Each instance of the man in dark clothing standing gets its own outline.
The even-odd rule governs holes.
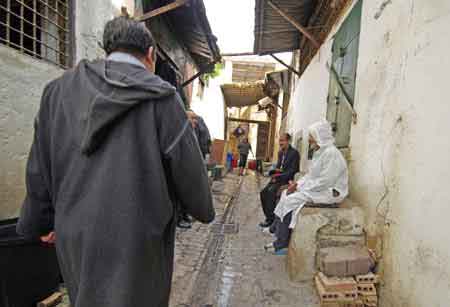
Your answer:
[[[238,145],[238,150],[240,155],[239,160],[239,176],[243,176],[244,175],[244,171],[246,167],[249,153],[250,151],[253,154],[251,146],[248,140],[249,139],[245,137]]]
[[[206,158],[206,155],[210,153],[211,139],[210,133],[208,128],[202,117],[196,114],[191,110],[187,110],[188,118],[189,118],[191,122],[199,144],[199,146],[204,158]]]
[[[284,133],[279,140],[280,148],[276,169],[270,172],[271,179],[267,186],[260,192],[260,196],[263,210],[265,217],[265,221],[261,222],[260,226],[265,228],[270,227],[275,219],[274,211],[276,206],[277,194],[280,187],[289,183],[289,181],[293,180],[295,175],[299,170],[300,158],[300,154],[290,144],[291,137],[288,133]]]
[[[92,62],[85,61],[45,87],[39,112],[35,122],[35,135],[27,166],[27,192],[18,226],[18,232],[28,237],[38,237],[47,242],[55,242],[62,272],[73,307],[153,307],[168,306],[173,265],[175,222],[176,211],[172,201],[178,198],[183,209],[198,220],[207,223],[212,221],[215,215],[206,172],[198,145],[179,97],[173,87],[153,74],[156,55],[151,35],[144,25],[125,17],[118,17],[109,22],[105,28],[103,45],[109,58]]]

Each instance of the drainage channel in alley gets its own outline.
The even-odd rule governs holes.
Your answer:
[[[192,296],[191,306],[215,306],[213,302],[216,298],[214,294],[217,287],[221,282],[220,277],[220,263],[223,250],[223,246],[225,242],[225,236],[231,234],[239,232],[239,225],[235,218],[236,207],[235,204],[239,197],[243,180],[241,177],[233,192],[226,204],[224,212],[216,222],[212,225],[211,230],[210,237],[207,244],[207,251],[195,283],[196,287]],[[224,284],[224,291],[226,292],[228,288],[231,288],[227,278]]]
[[[286,258],[265,253],[263,248],[264,244],[270,242],[271,238],[261,232],[257,225],[262,218],[262,214],[259,202],[260,178],[253,173],[240,178],[232,174],[224,178],[225,188],[225,193],[215,193],[215,203],[218,214],[217,222],[204,229],[208,234],[204,244],[204,251],[201,256],[193,274],[188,274],[191,292],[185,296],[183,303],[172,301],[171,306],[184,307],[239,307],[256,306],[260,307],[279,306],[306,306],[311,307],[318,306],[317,300],[312,283],[293,283],[289,281],[285,266]],[[220,194],[226,194],[227,202],[220,202]],[[173,293],[180,291],[179,287],[174,286]],[[179,271],[179,267],[180,263],[176,263],[175,271]],[[262,178],[261,183],[266,180]]]

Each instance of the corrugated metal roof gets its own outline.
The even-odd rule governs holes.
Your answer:
[[[220,61],[220,51],[217,43],[217,39],[213,34],[209,22],[207,18],[204,4],[202,0],[191,0],[189,4],[168,12],[157,18],[162,18],[166,22],[177,37],[186,47],[199,68],[202,70],[214,69],[213,63]],[[144,14],[145,13],[168,4],[173,0],[136,0],[141,6]]]
[[[291,51],[299,49],[302,35],[295,27],[271,7],[266,0],[256,0],[255,15],[255,28],[254,33],[255,39],[254,48],[254,52],[260,55],[282,52]],[[275,5],[292,17],[301,25],[306,25],[316,6],[318,0],[271,0]]]
[[[225,84],[221,86],[224,97],[226,107],[242,107],[247,106],[254,105],[258,104],[258,101],[267,96],[264,92],[264,81],[257,81],[259,82],[245,83],[237,83]]]

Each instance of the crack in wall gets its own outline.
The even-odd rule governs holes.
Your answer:
[[[379,9],[375,15],[374,17],[375,19],[379,19],[382,15],[384,11],[388,5],[392,4],[392,0],[384,0]]]

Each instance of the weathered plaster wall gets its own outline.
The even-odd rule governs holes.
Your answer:
[[[450,190],[446,187],[450,173],[450,139],[447,135],[450,128],[450,105],[446,99],[448,84],[447,72],[450,68],[448,29],[450,25],[450,2],[446,0],[420,1],[409,0],[399,1],[373,0],[364,1],[356,89],[355,109],[358,114],[358,123],[352,126],[350,146],[351,154],[350,168],[351,198],[365,207],[367,212],[367,228],[370,235],[384,234],[384,240],[378,240],[378,247],[383,253],[382,265],[384,278],[381,306],[386,307],[448,306],[450,299],[450,246],[445,239],[450,230],[448,219],[450,212]],[[325,109],[311,104],[323,103],[326,96],[329,76],[323,65],[331,56],[328,42],[303,76],[291,103],[289,130],[296,133],[310,122],[325,116]]]
[[[308,67],[301,79],[296,81],[290,103],[287,118],[287,129],[296,142],[302,136],[301,157],[301,172],[305,171],[307,167],[308,134],[307,127],[319,119],[325,118],[326,114],[328,87],[329,82],[328,77],[328,73],[326,69],[326,63],[330,58],[332,42],[328,41],[322,48],[320,52],[320,56],[316,56]]]
[[[230,83],[232,79],[232,61],[225,61],[224,68],[220,71],[220,75],[215,78],[210,79],[208,84],[204,89],[203,97],[199,97],[195,94],[198,92],[199,80],[194,81],[194,93],[191,106],[194,112],[202,116],[210,131],[211,137],[217,139],[224,139],[224,98],[220,86],[221,84]]]
[[[17,216],[24,194],[24,178],[26,161],[33,135],[33,128],[34,118],[39,106],[40,99],[43,88],[48,82],[62,74],[63,70],[51,64],[21,54],[16,50],[0,45],[0,219]],[[77,61],[86,57],[91,59],[104,55],[98,44],[101,40],[103,25],[119,11],[108,1],[95,1],[81,0],[76,2],[75,22],[76,42],[76,55]]]
[[[385,228],[384,253],[384,271],[386,285],[383,289],[383,306],[433,306],[440,307],[447,306],[450,299],[450,245],[446,243],[446,236],[450,230],[448,221],[450,197],[450,190],[446,188],[450,172],[450,139],[447,135],[450,128],[450,106],[447,100],[450,42],[447,38],[450,24],[450,2],[446,0],[420,1],[407,0],[403,1],[365,1],[364,5],[358,74],[356,107],[360,122],[352,128],[351,150],[353,161],[351,165],[352,187],[352,197],[367,205],[371,224],[383,225],[385,220],[390,226]],[[385,194],[388,190],[386,198],[375,210]],[[377,220],[380,214],[388,216]]]
[[[40,97],[43,88],[47,82],[60,75],[64,71],[55,66],[20,54],[15,50],[0,45],[0,219],[16,216],[24,196],[24,177],[26,161],[33,135],[34,118],[39,106]]]
[[[111,0],[94,1],[84,0],[77,0],[75,6],[75,14],[76,22],[75,26],[76,44],[76,60],[78,61],[85,58],[90,59],[94,59],[102,57],[104,53],[101,47],[102,41],[103,30],[106,23],[115,16],[119,14],[119,9],[113,5],[113,1]]]

